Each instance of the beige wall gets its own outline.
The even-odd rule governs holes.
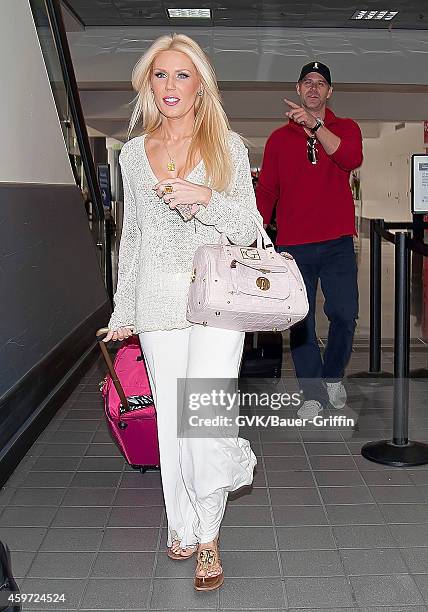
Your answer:
[[[404,128],[397,130],[395,128],[396,124],[390,123],[381,124],[381,132],[379,138],[364,139],[364,161],[361,171],[361,181],[363,204],[363,216],[370,218],[383,218],[390,221],[411,220],[410,188],[411,154],[424,152],[423,135],[423,122],[406,123]]]
[[[0,182],[74,184],[74,180],[68,158],[57,113],[30,9],[28,0],[0,0],[0,72],[2,81],[0,124],[1,144],[0,167]]]

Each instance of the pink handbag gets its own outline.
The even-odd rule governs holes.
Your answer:
[[[190,322],[220,328],[246,332],[263,331],[280,331],[285,330],[306,317],[309,309],[305,285],[294,258],[286,252],[278,254],[258,219],[254,216],[254,221],[258,229],[257,248],[231,245],[225,234],[221,234],[220,244],[199,246],[195,253],[187,309],[187,318]]]

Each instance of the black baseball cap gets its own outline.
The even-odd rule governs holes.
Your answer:
[[[314,61],[316,62],[311,62],[302,67],[301,72],[299,78],[299,83],[308,73],[315,72],[319,74],[324,77],[324,78],[331,87],[331,83],[332,85],[331,75],[329,67],[324,64],[320,62]]]

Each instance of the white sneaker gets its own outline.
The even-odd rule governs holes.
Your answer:
[[[323,409],[321,403],[315,400],[305,400],[302,405],[297,412],[298,417],[308,419],[312,419],[320,413]]]
[[[327,382],[326,387],[330,403],[333,407],[337,409],[341,409],[345,407],[347,399],[347,395],[346,390],[344,386],[341,381],[337,382]]]

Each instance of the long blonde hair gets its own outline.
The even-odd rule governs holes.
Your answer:
[[[231,183],[232,173],[232,165],[228,143],[228,135],[230,128],[229,122],[222,105],[217,82],[214,70],[207,56],[198,44],[188,36],[181,34],[159,36],[142,56],[134,67],[132,75],[132,86],[137,93],[128,131],[128,137],[137,124],[142,121],[143,132],[149,134],[153,132],[161,125],[162,116],[157,107],[151,89],[150,82],[154,60],[160,52],[168,50],[178,51],[185,54],[193,62],[203,86],[203,96],[198,96],[195,105],[195,120],[192,140],[189,149],[186,165],[188,169],[193,166],[199,152],[204,163],[206,171],[206,180],[208,185],[218,191],[226,191]]]

